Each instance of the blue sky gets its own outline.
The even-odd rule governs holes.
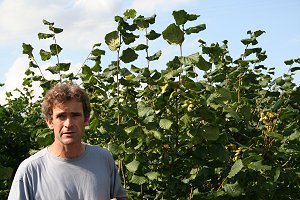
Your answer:
[[[80,66],[89,52],[93,44],[101,42],[104,47],[104,35],[115,29],[114,15],[121,15],[127,8],[135,8],[139,14],[146,16],[157,15],[155,28],[156,32],[161,32],[169,24],[174,22],[172,14],[173,10],[184,10],[191,14],[197,14],[201,15],[195,24],[206,23],[207,29],[184,43],[184,54],[193,53],[199,51],[196,41],[201,38],[209,44],[228,40],[231,57],[238,58],[244,47],[240,40],[247,37],[246,31],[263,30],[267,32],[259,38],[259,46],[266,50],[268,57],[264,64],[270,67],[275,67],[276,77],[288,71],[283,62],[288,59],[300,57],[300,0],[285,1],[281,0],[253,0],[249,1],[233,0],[134,0],[109,0],[78,0],[74,1],[66,0],[0,0],[0,83],[5,83],[5,87],[0,88],[0,98],[3,97],[4,91],[9,91],[21,85],[22,76],[28,65],[28,60],[22,53],[22,42],[33,44],[37,57],[39,49],[48,47],[46,42],[38,40],[37,33],[46,31],[46,27],[42,23],[42,19],[53,21],[57,27],[61,27],[65,31],[58,37],[58,43],[63,47],[62,60],[68,60],[76,67]],[[177,49],[173,47],[172,50],[166,50],[163,43],[153,45],[158,49],[162,49],[164,54],[176,53]],[[300,84],[300,75],[296,74],[296,82]]]

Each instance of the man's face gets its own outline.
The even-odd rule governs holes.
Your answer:
[[[55,142],[59,142],[65,145],[69,145],[79,143],[81,143],[81,139],[84,134],[85,125],[86,126],[87,126],[89,122],[89,118],[85,118],[84,116],[82,103],[75,100],[70,100],[72,101],[64,102],[66,103],[56,105],[53,109],[53,114],[51,119],[46,118],[46,121],[50,129],[53,129],[55,137]]]

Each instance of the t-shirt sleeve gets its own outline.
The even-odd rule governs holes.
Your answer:
[[[13,180],[11,188],[9,193],[8,200],[30,200],[34,199],[30,196],[29,187],[29,183],[26,178],[26,177],[22,172],[21,174],[22,169],[19,168],[22,166],[20,166],[15,175]]]
[[[117,166],[116,166],[113,158],[110,154],[110,160],[112,168],[111,179],[111,183],[110,187],[111,189],[110,198],[116,198],[127,197],[126,191],[122,185],[121,180],[119,175]]]

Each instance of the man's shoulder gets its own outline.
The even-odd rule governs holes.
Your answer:
[[[95,145],[87,144],[87,148],[89,149],[88,151],[90,156],[94,158],[99,158],[97,159],[102,160],[104,159],[111,163],[112,162],[114,162],[113,156],[111,152],[109,150],[99,146]]]
[[[47,150],[45,149],[43,149],[38,151],[21,162],[18,168],[17,173],[20,177],[21,176],[25,173],[30,173],[32,169],[33,166],[36,165],[42,161],[43,157],[47,154]]]
[[[89,148],[91,152],[96,153],[98,153],[110,156],[111,155],[110,151],[102,147],[95,145],[90,144],[86,144],[87,146],[87,148]]]
[[[40,162],[38,161],[42,159],[40,158],[42,158],[47,154],[47,150],[45,148],[43,149],[38,151],[24,160],[21,164],[21,165],[25,167],[26,166],[30,164],[31,163]]]

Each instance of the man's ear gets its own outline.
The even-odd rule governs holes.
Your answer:
[[[53,129],[53,122],[51,118],[46,117],[45,120],[49,128],[49,129]]]

